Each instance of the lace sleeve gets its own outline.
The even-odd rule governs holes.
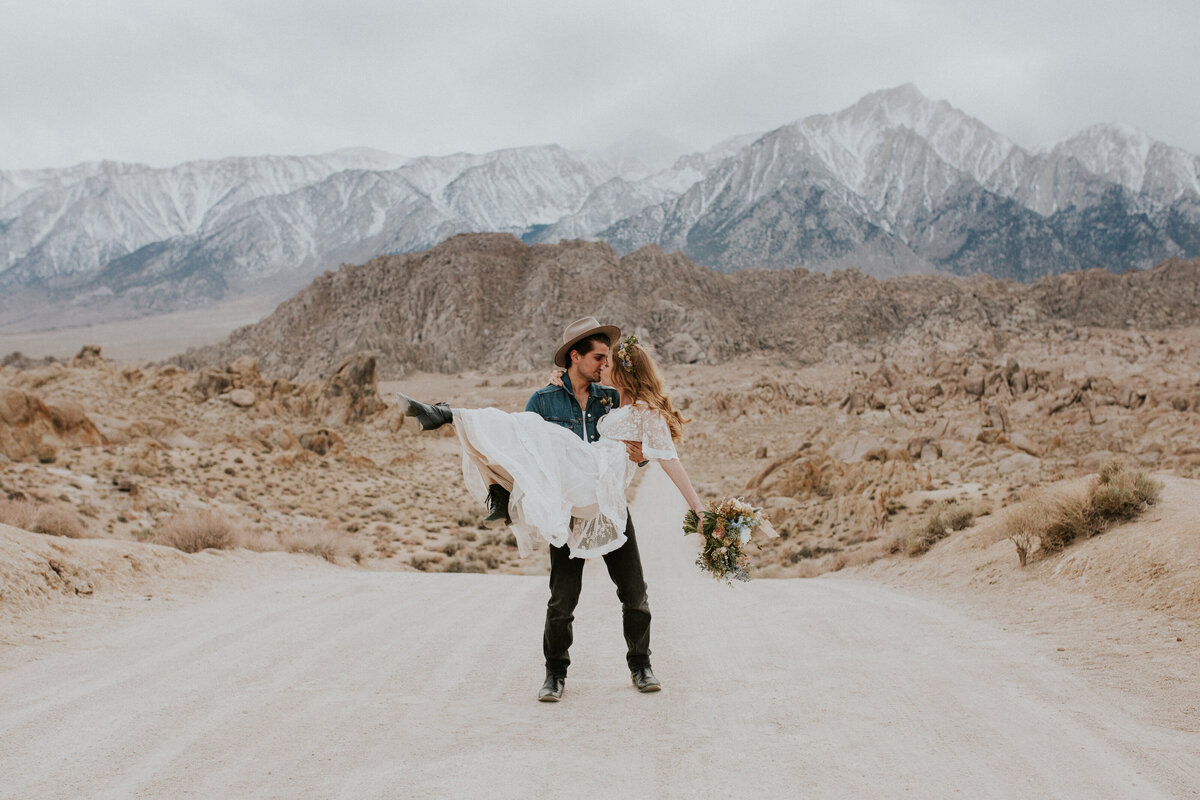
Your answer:
[[[660,412],[647,408],[637,408],[641,433],[642,451],[645,458],[660,460],[671,460],[678,459],[678,455],[675,449],[668,424]]]

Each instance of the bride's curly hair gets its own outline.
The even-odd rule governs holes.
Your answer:
[[[618,344],[619,350],[613,353],[612,380],[615,387],[621,390],[630,404],[641,401],[661,413],[668,425],[673,441],[681,440],[683,425],[691,421],[682,417],[666,393],[660,373],[650,352],[638,342],[636,336],[627,336]]]

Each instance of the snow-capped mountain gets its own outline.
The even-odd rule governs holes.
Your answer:
[[[598,234],[624,251],[649,240],[680,249],[699,262],[723,268],[805,266],[813,270],[855,266],[878,276],[914,271],[983,272],[1023,280],[1090,266],[1118,270],[1149,266],[1168,256],[1200,253],[1200,159],[1117,126],[1096,126],[1044,152],[1028,152],[947,103],[927,100],[911,85],[871,94],[839,113],[810,117],[768,133],[740,150],[683,193],[612,225]]]
[[[192,162],[165,169],[106,162],[43,170],[0,172],[0,324],[44,325],[170,310],[248,291],[283,297],[324,269],[386,253],[421,251],[460,231],[503,231],[536,243],[575,238],[605,239],[622,253],[653,242],[725,271],[751,267],[858,268],[875,276],[932,271],[993,274],[1023,280],[1094,265],[1115,271],[1151,265],[1168,256],[1200,256],[1200,158],[1123,125],[1096,125],[1044,150],[1026,150],[944,101],[932,101],[910,85],[870,94],[843,111],[807,117],[768,132],[735,137],[707,151],[667,160],[678,144],[642,133],[600,152],[582,153],[549,144],[484,153],[408,158],[361,148],[314,156],[239,158]]]

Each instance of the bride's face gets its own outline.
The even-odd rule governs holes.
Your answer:
[[[612,386],[612,356],[606,359],[600,371],[600,378],[599,382],[605,385]]]

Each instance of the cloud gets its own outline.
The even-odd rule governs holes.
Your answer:
[[[768,129],[808,114],[836,111],[873,90],[913,81],[929,97],[945,99],[1026,146],[1052,142],[1097,121],[1122,121],[1197,153],[1200,145],[1200,57],[1187,39],[1200,20],[1194,3],[1172,0],[1132,6],[1099,0],[976,2],[938,0],[818,2],[612,2],[589,4],[520,0],[507,4],[470,0],[433,2],[232,0],[153,2],[146,0],[10,0],[0,32],[0,109],[0,165],[10,168],[55,165],[106,158],[162,164],[234,154],[315,152],[363,144],[410,155],[547,143],[598,146],[637,129],[650,129],[700,148],[734,134]]]

